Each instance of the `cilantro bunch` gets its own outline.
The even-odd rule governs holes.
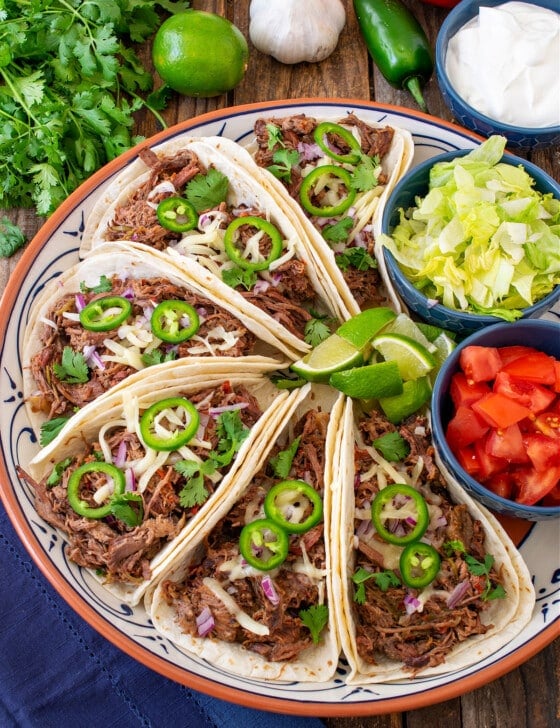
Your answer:
[[[40,216],[47,216],[80,184],[99,168],[140,140],[131,134],[135,112],[145,105],[164,124],[157,111],[162,108],[162,100],[156,95],[146,96],[153,84],[152,75],[142,64],[133,47],[134,43],[143,43],[162,23],[155,6],[172,14],[184,10],[190,5],[184,0],[101,0],[0,0],[0,208],[33,207]],[[5,232],[0,230],[0,250]]]

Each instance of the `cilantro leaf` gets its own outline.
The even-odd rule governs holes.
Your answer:
[[[62,353],[61,364],[55,363],[53,366],[54,373],[60,381],[64,381],[71,384],[87,382],[89,377],[89,370],[84,355],[80,352],[75,352],[70,346],[65,346]]]
[[[300,435],[291,442],[288,448],[280,452],[275,456],[270,459],[269,463],[273,471],[274,475],[280,478],[286,479],[290,473],[291,467],[301,439]]]
[[[381,454],[385,459],[391,462],[397,462],[402,460],[407,456],[410,451],[410,446],[402,436],[397,432],[388,432],[373,441],[373,445]]]
[[[210,455],[216,466],[221,466],[229,464],[240,447],[242,443],[249,435],[249,429],[242,422],[239,410],[229,410],[220,414],[217,420],[217,427],[216,429],[219,439],[216,453],[215,451]]]
[[[0,257],[6,258],[11,256],[25,244],[27,240],[22,230],[15,224],[10,221],[8,217],[4,217],[0,222]]]
[[[231,268],[222,270],[222,281],[232,288],[237,288],[238,286],[242,286],[247,290],[251,290],[256,283],[258,279],[256,271],[246,270],[236,266]]]
[[[350,267],[355,268],[353,269],[364,271],[370,268],[377,268],[377,262],[365,248],[357,247],[351,247],[346,249],[343,253],[337,254],[335,258],[338,266],[341,270],[345,271]]]
[[[448,556],[452,556],[456,553],[459,554],[466,553],[466,551],[463,542],[459,540],[449,540],[444,543],[443,546],[444,553]]]
[[[53,486],[58,484],[61,481],[64,470],[72,463],[72,459],[73,458],[69,457],[55,464],[49,476],[46,481],[47,488],[53,487]]]
[[[268,133],[268,142],[267,144],[268,150],[272,150],[276,145],[281,145],[279,146],[285,147],[282,137],[282,133],[281,128],[271,123],[266,123],[266,129]]]
[[[95,293],[109,292],[112,290],[112,286],[111,282],[108,277],[104,273],[100,277],[98,284],[92,287],[87,286],[84,281],[80,281],[80,291],[84,293],[90,292]]]
[[[293,166],[297,165],[300,159],[300,154],[295,150],[281,149],[274,152],[273,157],[275,164],[267,166],[267,168],[276,178],[290,182],[291,180],[291,171]]]
[[[185,189],[185,197],[195,208],[199,213],[205,210],[211,209],[217,206],[226,199],[229,183],[228,178],[221,172],[215,168],[211,167],[205,175],[201,174],[197,174],[187,185]]]
[[[485,588],[480,597],[486,601],[505,597],[506,593],[504,589],[500,584],[493,586],[490,576],[490,572],[494,563],[494,557],[490,554],[485,554],[483,563],[471,555],[467,554],[465,560],[469,570],[473,575],[485,577]]]
[[[141,356],[142,363],[147,367],[170,361],[176,360],[177,356],[176,352],[171,349],[166,352],[160,349],[155,349],[149,352],[144,352]]]
[[[352,174],[352,185],[353,189],[363,192],[372,189],[378,185],[378,178],[381,171],[380,161],[378,156],[373,157],[363,154],[358,164]]]
[[[53,418],[41,424],[39,441],[41,446],[44,447],[56,438],[62,428],[70,418],[62,416],[61,417]]]
[[[209,496],[209,492],[204,484],[204,476],[212,474],[215,470],[213,462],[207,461],[201,463],[194,461],[186,460],[182,460],[174,464],[174,469],[184,477],[186,482],[179,494],[180,503],[183,508],[191,508],[197,505],[203,504]]]
[[[368,580],[373,579],[380,590],[384,592],[388,590],[388,588],[392,586],[396,587],[401,586],[401,582],[396,573],[391,570],[385,570],[378,572],[372,572],[360,566],[353,575],[352,580],[356,587],[354,599],[358,604],[364,604],[366,600],[365,584]]]
[[[320,640],[320,634],[328,622],[329,611],[327,606],[323,604],[319,605],[313,605],[305,610],[300,610],[298,614],[311,633],[312,639],[314,644],[318,644]]]
[[[143,519],[143,501],[142,497],[139,493],[129,492],[113,495],[110,502],[111,512],[116,518],[122,521],[129,527],[135,527],[141,524]]]
[[[346,242],[350,231],[353,225],[353,220],[349,217],[343,217],[337,223],[325,225],[325,226],[322,230],[322,234],[325,240],[329,242]]]
[[[330,335],[331,331],[327,323],[328,318],[325,316],[317,316],[308,321],[305,326],[304,333],[304,340],[312,346],[316,346]]]

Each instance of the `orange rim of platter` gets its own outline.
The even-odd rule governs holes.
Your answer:
[[[3,486],[10,481],[4,459],[0,457],[0,496],[19,538],[42,573],[65,601],[92,627],[117,647],[145,666],[176,682],[226,701],[272,712],[303,716],[338,717],[367,716],[414,710],[455,698],[496,680],[524,663],[560,636],[560,618],[556,620],[529,641],[502,659],[472,675],[457,678],[446,684],[404,696],[347,704],[304,701],[260,695],[221,684],[214,680],[197,675],[147,651],[104,619],[80,596],[72,589],[37,543],[36,537],[28,525],[14,491]],[[398,106],[348,98],[325,98],[305,97],[232,106],[205,113],[174,125],[141,142],[98,170],[68,197],[42,226],[27,247],[12,274],[0,301],[1,310],[10,311],[15,303],[23,279],[38,250],[46,243],[61,221],[75,205],[134,158],[140,148],[157,144],[176,134],[227,116],[301,105],[337,105],[359,106],[377,110],[410,115],[444,127],[476,140],[484,140],[481,136],[458,125],[422,112]],[[516,519],[498,517],[516,545],[529,533],[534,524]],[[4,341],[8,317],[0,319],[0,342]]]

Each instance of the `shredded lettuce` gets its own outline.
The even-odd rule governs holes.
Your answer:
[[[435,299],[450,308],[494,315],[510,321],[519,318],[522,310],[544,297],[560,282],[560,201],[551,194],[544,195],[534,189],[535,182],[523,167],[501,163],[507,139],[501,136],[493,136],[465,156],[431,167],[428,195],[416,198],[414,207],[400,211],[400,219],[391,236],[383,235],[381,241],[394,255],[408,279],[430,299]]]

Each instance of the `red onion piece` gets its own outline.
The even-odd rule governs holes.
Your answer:
[[[123,467],[126,461],[126,444],[125,440],[122,440],[119,445],[119,447],[116,455],[113,459],[114,465],[119,468]]]
[[[422,603],[418,600],[416,596],[409,592],[404,598],[404,603],[407,614],[411,614],[417,611],[422,611]]]
[[[447,606],[451,609],[455,607],[465,594],[469,587],[469,580],[464,580],[457,585],[450,594],[447,600]]]
[[[271,578],[268,574],[262,578],[261,583],[262,588],[265,595],[273,605],[277,605],[279,603],[280,599],[277,593]]]
[[[197,629],[199,636],[204,637],[208,635],[214,627],[215,621],[209,607],[206,606],[196,618]]]
[[[137,489],[136,478],[134,472],[132,468],[126,468],[125,473],[125,491],[136,491]]]
[[[86,305],[84,296],[79,293],[75,295],[75,305],[78,312],[79,312],[84,309]]]
[[[250,403],[244,402],[218,407],[213,407],[209,408],[208,413],[212,416],[216,416],[224,412],[244,409],[248,407]]]

